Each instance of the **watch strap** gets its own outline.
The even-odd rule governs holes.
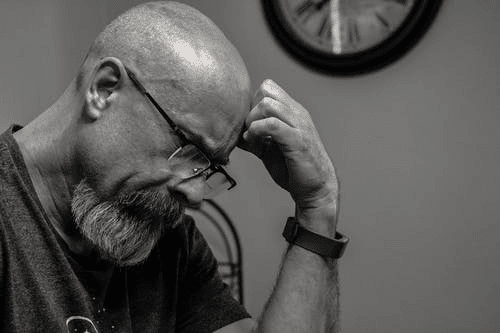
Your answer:
[[[337,259],[342,256],[348,243],[349,238],[338,232],[336,232],[334,239],[323,236],[308,230],[300,225],[294,217],[289,217],[282,235],[288,242],[296,245],[322,256]]]

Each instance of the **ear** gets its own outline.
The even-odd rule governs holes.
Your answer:
[[[101,117],[102,113],[108,109],[112,102],[113,98],[113,94],[119,91],[123,85],[125,71],[123,63],[119,59],[112,57],[107,57],[102,59],[97,63],[91,76],[90,85],[86,93],[86,97],[87,107],[85,112],[87,117],[92,120],[96,120]]]

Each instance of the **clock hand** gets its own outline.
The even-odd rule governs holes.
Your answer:
[[[341,54],[342,52],[341,29],[340,19],[340,15],[339,0],[334,0],[334,1],[330,8],[331,21],[332,27],[331,25],[332,45],[332,50],[334,54]]]
[[[319,2],[311,1],[313,0],[308,0],[296,8],[296,12],[298,16],[302,16],[305,13],[311,10],[316,11],[320,11],[324,6],[330,2],[330,0],[323,0]]]

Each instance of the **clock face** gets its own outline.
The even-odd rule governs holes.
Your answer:
[[[286,19],[296,34],[312,47],[336,54],[342,54],[363,51],[378,44],[392,34],[401,24],[407,16],[414,4],[414,0],[293,0],[280,0],[279,4]]]
[[[401,56],[417,43],[434,19],[442,0],[262,0],[268,22],[275,36],[288,51],[302,61],[313,66],[346,73],[355,73],[377,68],[394,60]]]

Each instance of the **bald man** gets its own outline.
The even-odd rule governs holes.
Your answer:
[[[346,242],[346,238],[336,232],[338,209],[338,183],[334,168],[323,146],[307,111],[271,80],[264,81],[255,93],[251,92],[248,72],[238,52],[211,21],[199,12],[185,5],[171,2],[158,2],[136,6],[116,19],[95,39],[76,78],[54,104],[25,127],[14,125],[0,136],[0,280],[1,332],[335,332],[338,328],[337,260]],[[230,153],[237,146],[251,152],[260,158],[277,184],[289,192],[295,203],[295,216],[289,219],[284,234],[290,245],[285,255],[275,288],[259,320],[253,320],[234,299],[218,275],[216,261],[191,218],[184,214],[185,208],[198,208],[204,199],[237,184],[224,168]]]

